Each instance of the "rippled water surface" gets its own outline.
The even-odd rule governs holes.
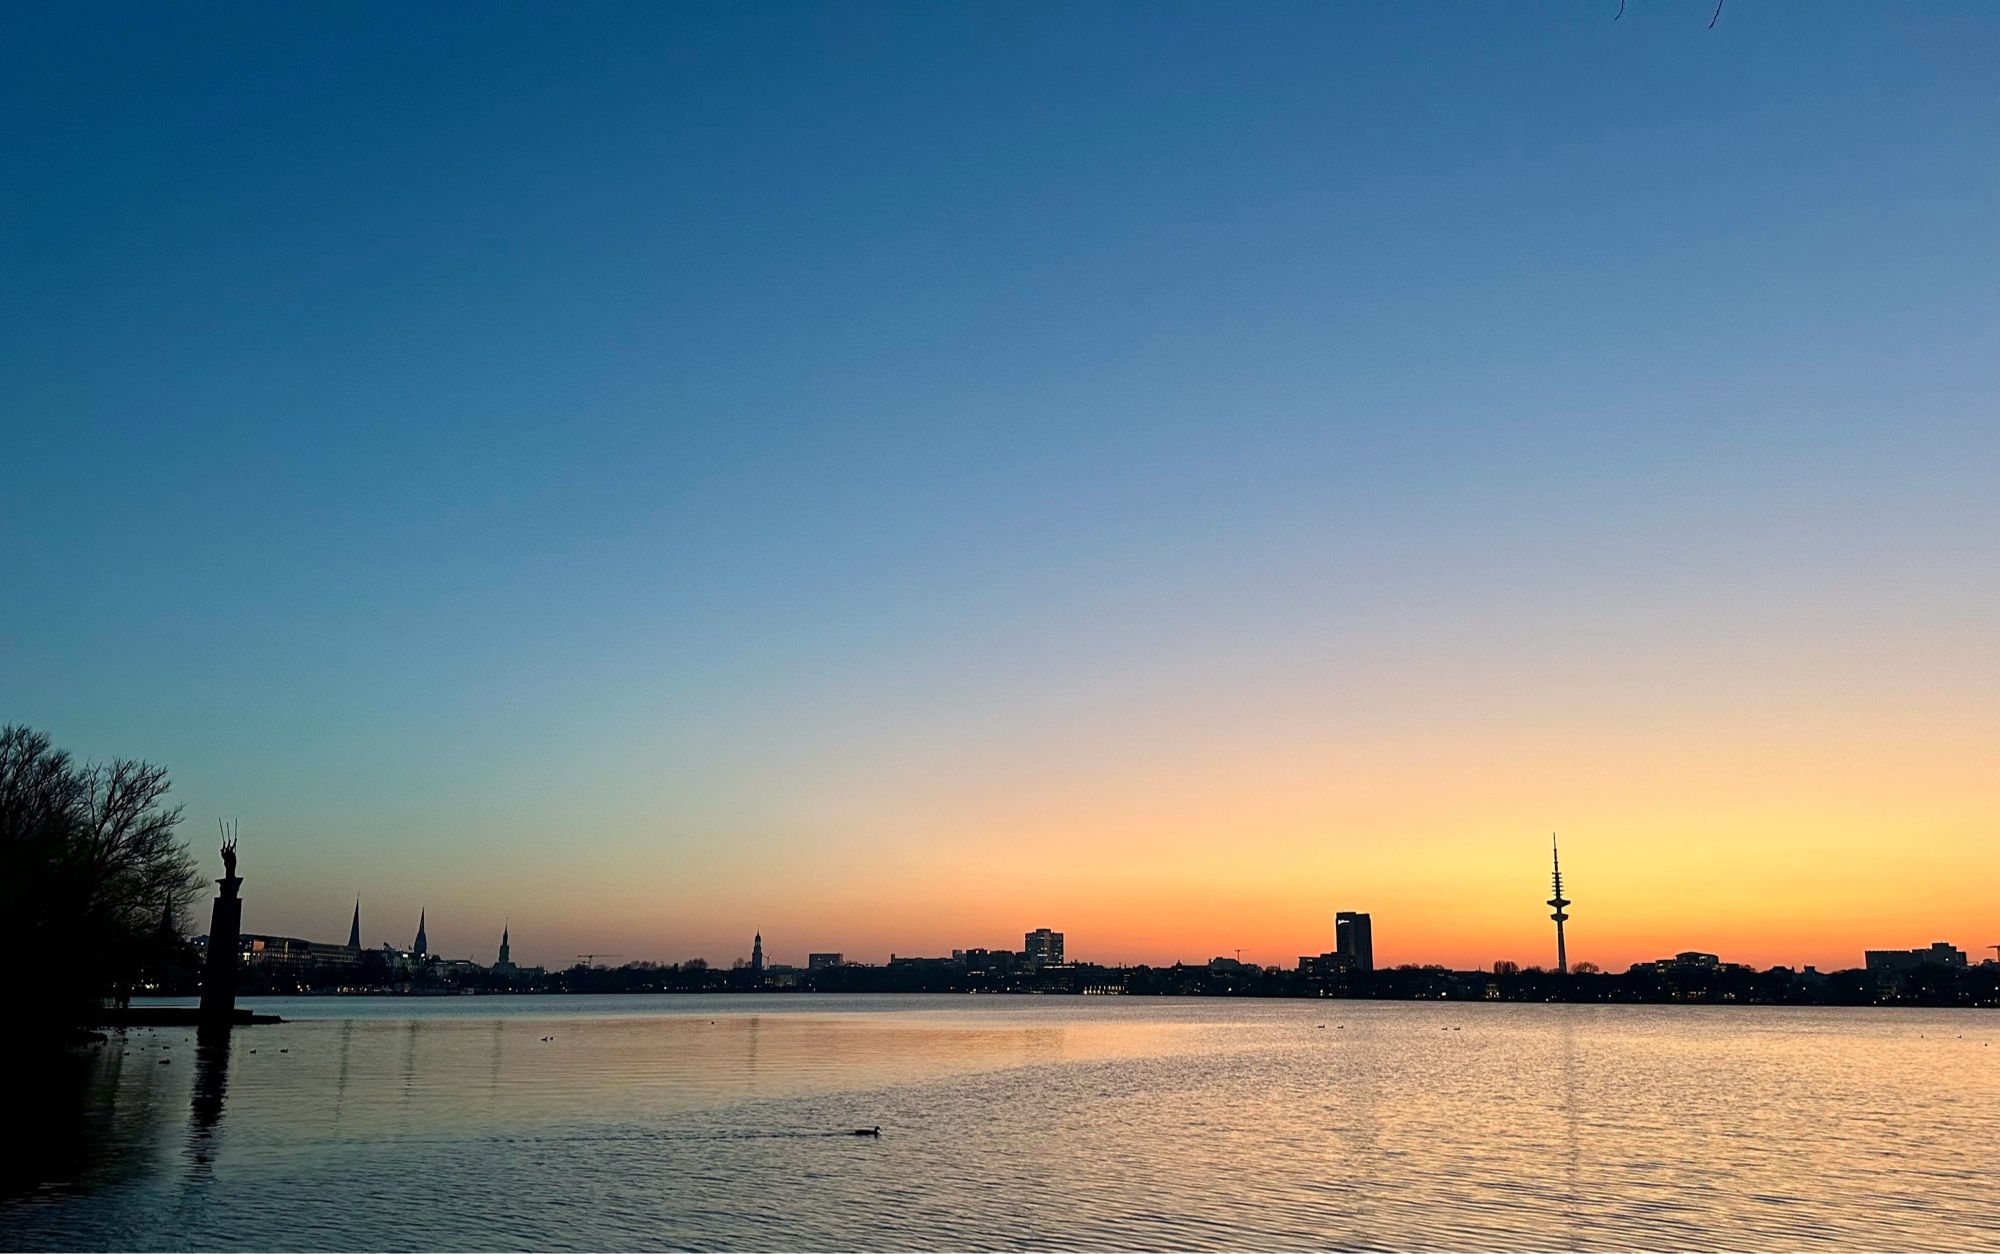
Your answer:
[[[306,999],[259,1003],[291,1021],[237,1032],[226,1050],[198,1045],[191,1030],[132,1030],[52,1076],[18,1077],[30,1152],[0,1192],[0,1245],[9,1248],[1292,1248],[1299,1247],[2000,1249],[2000,1016],[1979,1012],[1062,998],[664,997],[609,998]],[[880,1139],[844,1134],[879,1124]]]

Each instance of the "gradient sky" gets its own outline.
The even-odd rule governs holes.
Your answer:
[[[367,943],[408,942],[424,905],[434,948],[487,960],[507,916],[522,959],[738,957],[760,927],[774,961],[1009,944],[1048,924],[1084,959],[1292,961],[1331,946],[1334,909],[1372,910],[1379,961],[1548,962],[1547,835],[1563,834],[1574,957],[1614,965],[1696,947],[1739,961],[1857,965],[1862,947],[2000,940],[2000,5],[1730,3],[1570,5],[6,5],[0,36],[0,719],[36,725],[79,754],[168,764],[205,860],[216,815],[242,820],[247,928],[340,941],[359,891]]]

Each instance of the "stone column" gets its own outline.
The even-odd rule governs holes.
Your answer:
[[[214,901],[202,986],[200,1017],[204,1026],[227,1026],[235,1020],[234,998],[241,959],[239,955],[242,905],[238,892],[242,879],[232,873],[218,880],[222,892]]]

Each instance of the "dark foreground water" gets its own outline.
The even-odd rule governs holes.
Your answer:
[[[132,1030],[59,1075],[13,1077],[11,1149],[28,1152],[0,1193],[0,1248],[1044,1248],[1315,1247],[1863,1249],[2000,1249],[2000,1015],[1979,1012],[1050,998],[667,997],[603,998],[302,999],[258,1004],[296,1021],[237,1032],[227,1050],[199,1047],[191,1030]],[[880,1124],[880,1140],[842,1134]]]

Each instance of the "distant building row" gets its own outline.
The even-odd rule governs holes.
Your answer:
[[[418,927],[411,946],[406,949],[386,943],[374,950],[363,949],[360,937],[360,906],[357,898],[347,944],[337,945],[292,937],[247,933],[240,935],[239,947],[242,964],[280,974],[311,969],[340,971],[361,969],[369,958],[379,957],[382,969],[394,975],[424,977],[448,982],[491,974],[509,979],[539,977],[544,969],[521,967],[511,961],[510,927],[503,926],[496,962],[488,968],[469,959],[443,959],[430,953],[427,934],[427,910],[421,911]],[[195,937],[196,946],[205,951],[209,937]]]
[[[887,965],[896,969],[940,969],[953,968],[971,971],[1011,973],[1061,967],[1065,965],[1064,933],[1045,928],[1039,928],[1024,934],[1024,947],[1019,951],[978,947],[953,949],[949,957],[891,955]],[[813,952],[808,955],[806,971],[822,971],[854,965],[840,952]],[[761,937],[760,933],[755,942],[753,969],[759,977],[770,977],[774,983],[782,983],[797,969],[776,965],[765,966],[761,961]]]

